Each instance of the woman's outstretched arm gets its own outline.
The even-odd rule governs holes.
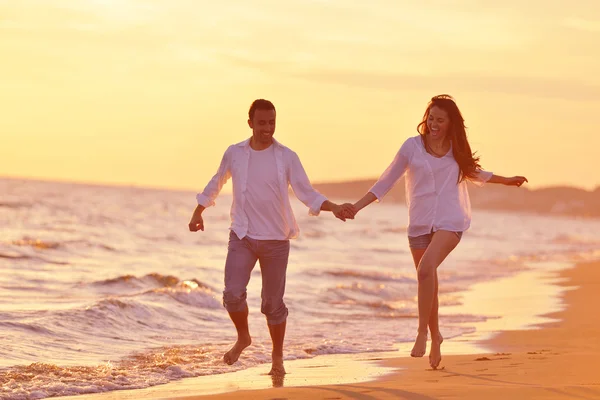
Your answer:
[[[520,187],[523,183],[528,182],[527,178],[523,176],[505,177],[499,175],[493,174],[491,178],[488,181],[488,183],[494,183],[506,185],[511,186],[515,186]]]
[[[355,213],[356,213],[376,200],[377,200],[377,197],[371,192],[369,192],[366,194],[359,200],[355,203],[354,204]]]

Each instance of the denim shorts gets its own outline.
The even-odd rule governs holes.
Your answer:
[[[408,236],[409,246],[412,249],[426,249],[431,242],[434,234],[433,231],[428,234],[417,236]],[[463,232],[452,232],[456,234],[459,240],[462,238]]]

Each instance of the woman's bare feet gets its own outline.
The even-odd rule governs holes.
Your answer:
[[[273,354],[272,359],[272,368],[270,372],[269,371],[269,375],[277,376],[281,376],[286,374],[286,372],[284,368],[283,360],[283,356],[274,356]]]
[[[238,339],[234,345],[223,357],[224,362],[229,365],[231,365],[237,361],[239,357],[243,350],[251,344],[251,336],[245,337],[238,337]]]
[[[429,357],[430,366],[435,370],[439,365],[442,359],[441,352],[441,345],[443,341],[442,335],[438,333],[437,337],[432,337],[430,352]]]
[[[411,357],[422,357],[424,356],[426,352],[427,340],[427,332],[418,332],[417,337],[415,341],[415,343],[411,352]]]

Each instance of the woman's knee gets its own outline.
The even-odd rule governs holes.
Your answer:
[[[421,282],[425,281],[433,277],[436,271],[436,267],[432,264],[427,262],[421,262],[418,267],[417,269],[417,273],[418,281]]]

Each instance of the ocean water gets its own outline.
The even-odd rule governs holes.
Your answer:
[[[220,359],[236,338],[235,331],[221,303],[231,196],[224,193],[205,214],[205,232],[192,233],[186,228],[195,204],[195,192],[0,179],[0,367],[0,399],[38,399],[47,397],[150,387],[182,378],[240,370],[270,361],[270,342],[264,317],[260,312],[260,267],[255,268],[248,290],[252,343],[238,363],[227,367]],[[310,358],[322,354],[392,351],[398,343],[413,341],[417,327],[416,276],[406,239],[407,208],[402,205],[385,202],[369,206],[353,221],[341,222],[328,212],[311,218],[305,206],[293,199],[293,206],[302,234],[292,242],[285,301],[290,311],[285,346],[285,359]],[[562,263],[598,257],[600,248],[600,221],[474,210],[472,227],[463,237],[461,243],[439,269],[442,334],[447,338],[471,333],[493,315],[461,313],[462,294],[472,285]]]

